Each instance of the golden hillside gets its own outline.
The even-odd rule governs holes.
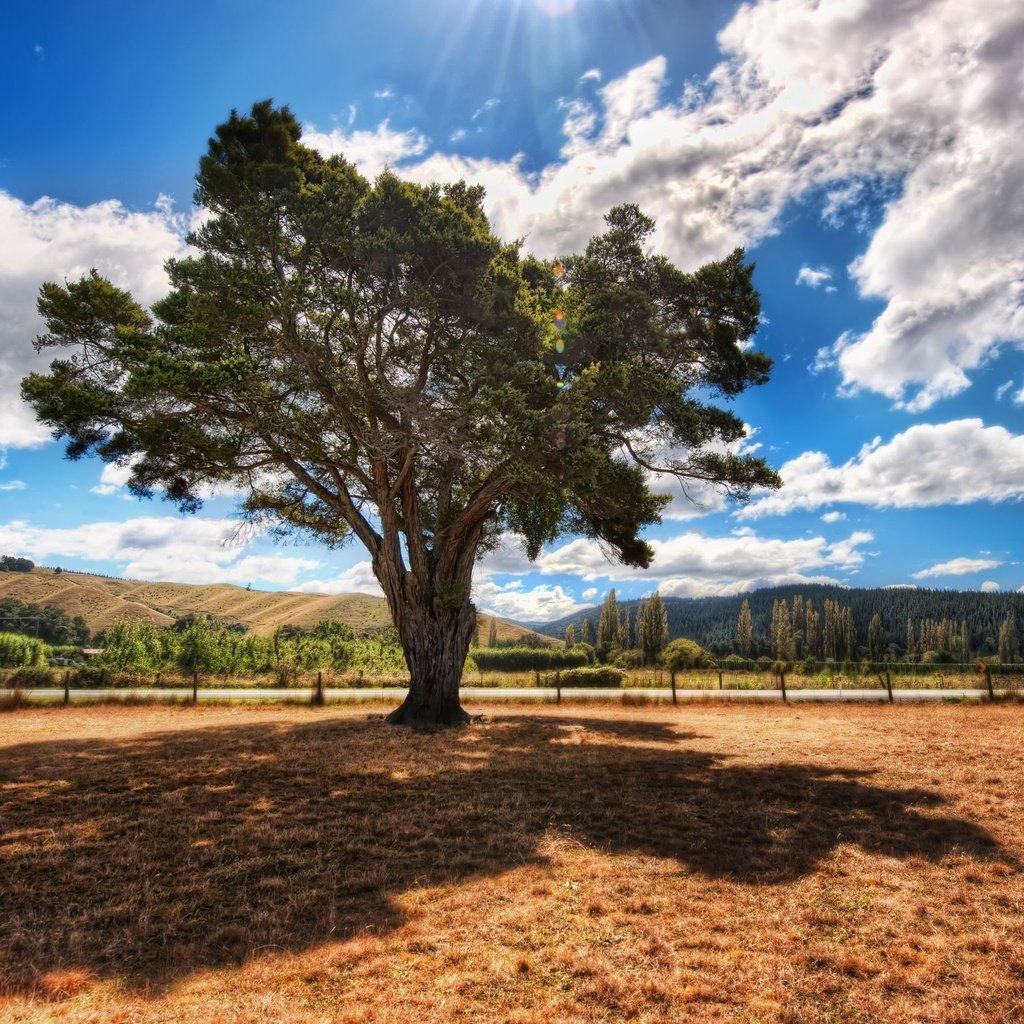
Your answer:
[[[309,627],[326,618],[341,621],[357,630],[387,626],[392,622],[384,599],[363,594],[327,595],[251,590],[228,584],[202,585],[132,581],[67,571],[56,573],[52,569],[38,568],[28,573],[0,572],[0,598],[8,597],[40,605],[53,605],[71,616],[82,615],[92,632],[106,629],[117,620],[125,618],[146,619],[161,627],[171,625],[176,618],[190,614],[210,614],[223,623],[240,622],[256,633],[267,634],[284,625]],[[517,625],[498,620],[498,639],[517,639],[531,632]],[[486,637],[487,619],[481,615],[481,631]],[[553,642],[547,637],[540,637],[546,643]]]

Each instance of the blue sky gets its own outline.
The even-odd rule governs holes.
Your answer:
[[[495,230],[543,257],[580,249],[613,203],[635,200],[658,221],[656,246],[687,269],[746,244],[764,306],[758,345],[776,360],[772,382],[737,399],[753,447],[783,473],[785,487],[736,510],[710,490],[676,495],[663,523],[650,531],[656,563],[643,574],[608,562],[594,545],[565,537],[530,565],[511,536],[479,566],[477,604],[521,620],[552,618],[600,601],[604,593],[720,594],[800,580],[1011,590],[1024,586],[1019,525],[1024,482],[1024,106],[1024,16],[1017,2],[992,2],[981,13],[958,1],[759,0],[745,5],[669,0],[514,0],[290,4],[215,1],[171,5],[60,2],[11,8],[0,45],[0,235],[0,551],[63,566],[134,577],[338,592],[375,589],[363,550],[281,545],[237,531],[231,496],[212,496],[198,517],[180,517],[167,502],[136,502],[123,490],[124,472],[92,460],[69,464],[16,396],[19,377],[43,364],[30,345],[40,328],[33,305],[41,281],[77,277],[93,265],[147,303],[163,294],[163,261],[184,251],[195,169],[212,129],[231,111],[267,97],[289,105],[304,126],[306,142],[327,153],[342,152],[371,176],[387,165],[416,180],[470,179],[484,183]]]

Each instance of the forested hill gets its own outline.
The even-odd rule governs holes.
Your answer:
[[[983,654],[996,652],[1000,626],[1011,612],[1016,618],[1018,630],[1024,628],[1024,593],[988,593],[900,587],[871,589],[859,589],[814,585],[769,588],[729,597],[686,598],[664,598],[670,638],[688,637],[721,655],[736,650],[738,616],[744,599],[750,602],[754,653],[769,654],[773,605],[782,599],[792,608],[794,596],[810,602],[821,613],[827,599],[851,610],[858,646],[866,647],[869,621],[878,612],[885,630],[885,642],[902,654],[906,645],[907,619],[911,619],[918,631],[922,620],[967,622],[972,651]],[[580,637],[583,619],[589,619],[591,636],[595,636],[601,608],[596,608],[542,625],[534,625],[535,630],[561,639],[570,623]],[[619,601],[620,613],[634,621],[639,600]]]

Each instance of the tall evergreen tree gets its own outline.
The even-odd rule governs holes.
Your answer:
[[[638,645],[643,655],[645,664],[654,664],[668,642],[668,623],[666,610],[659,593],[657,591],[642,605],[642,613],[638,616],[637,633]]]
[[[488,634],[488,641],[487,645],[489,648],[493,648],[497,646],[497,621],[496,616],[492,615],[490,619]]]
[[[1006,664],[1015,663],[1019,657],[1019,644],[1016,617],[1011,613],[1005,617],[999,628],[998,641],[998,654],[1001,662]]]
[[[745,599],[740,609],[737,624],[737,642],[740,655],[744,658],[750,658],[752,653],[752,620],[749,600]]]
[[[597,630],[597,644],[609,648],[618,645],[620,625],[620,617],[615,588],[612,588],[606,596],[600,611]]]
[[[566,626],[564,640],[566,649],[570,649],[575,645],[576,641],[575,629],[574,625],[571,623]]]
[[[885,660],[885,631],[880,615],[876,612],[871,618],[868,629],[868,641],[869,657],[872,662],[879,663]]]

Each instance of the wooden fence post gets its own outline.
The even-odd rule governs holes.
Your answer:
[[[198,671],[193,671],[193,680],[192,703],[195,705],[198,701]]]
[[[723,690],[723,674],[720,669],[718,672],[718,678],[719,690]]]
[[[561,702],[560,670],[556,670],[555,676],[556,688],[556,703],[560,704]]]
[[[322,671],[318,671],[316,688],[312,700],[312,704],[315,706],[324,706],[324,701]]]
[[[888,693],[888,699],[890,704],[894,703],[894,697],[890,673],[887,669],[885,674],[886,680],[886,685]]]
[[[64,693],[63,702],[65,706],[70,704],[70,677],[71,675],[70,670],[65,670],[64,677]]]
[[[990,701],[994,701],[995,699],[991,671],[988,665],[986,663],[985,670],[985,678]]]
[[[670,669],[670,676],[672,695],[672,699],[673,705],[677,705],[678,703],[676,687],[676,673],[674,669]]]
[[[783,670],[780,670],[778,675],[780,683],[783,702],[788,702],[788,698],[786,689],[785,674]]]

